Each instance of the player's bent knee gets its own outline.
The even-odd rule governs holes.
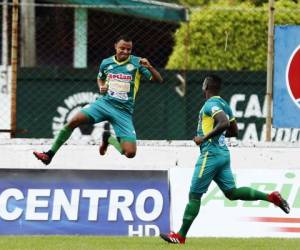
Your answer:
[[[229,190],[225,192],[224,191],[224,195],[225,195],[227,199],[232,200],[237,200],[236,196],[234,194],[236,189],[231,189]]]
[[[72,129],[76,129],[74,128],[78,127],[78,122],[75,120],[71,120],[71,121],[67,123],[68,128]]]
[[[84,114],[80,112],[79,112],[68,122],[67,126],[71,129],[74,129],[78,127],[79,125],[88,123],[90,121],[88,117]]]
[[[126,152],[124,153],[127,158],[134,158],[136,154],[135,152]]]
[[[136,154],[136,144],[135,144],[128,142],[123,142],[122,144],[123,154],[128,158],[134,158]]]

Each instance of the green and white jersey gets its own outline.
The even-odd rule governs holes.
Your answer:
[[[151,72],[146,68],[139,64],[141,58],[132,55],[127,58],[129,59],[122,62],[118,62],[115,58],[115,56],[110,57],[103,60],[100,66],[98,77],[103,80],[108,84],[108,91],[103,98],[109,101],[113,104],[132,113],[134,108],[134,104],[135,98],[139,88],[141,76],[142,75],[150,80],[152,76]]]
[[[214,119],[213,119],[215,115],[222,111],[226,114],[227,118],[231,121],[235,119],[233,115],[232,111],[228,103],[219,96],[213,96],[206,101],[201,109],[199,113],[199,118],[197,132],[197,136],[202,137],[209,133],[213,130],[215,126]],[[201,153],[207,152],[216,153],[216,154],[221,153],[228,152],[228,149],[225,143],[225,130],[223,134],[213,137],[206,141],[200,145],[200,149]]]

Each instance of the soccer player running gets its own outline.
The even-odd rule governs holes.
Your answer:
[[[112,124],[117,138],[110,135],[109,131],[104,131],[102,137],[102,144],[99,149],[101,155],[105,154],[109,144],[113,145],[119,152],[129,158],[133,158],[136,153],[136,135],[132,119],[135,98],[139,87],[141,75],[151,80],[162,82],[163,80],[160,74],[150,63],[147,59],[131,55],[133,46],[132,39],[126,36],[120,36],[115,43],[115,48],[116,54],[102,61],[97,79],[99,90],[103,97],[99,98],[88,107],[81,110],[60,130],[50,150],[46,152],[33,152],[36,158],[48,166],[53,157],[59,149],[68,139],[71,135],[74,129],[83,124],[94,123],[98,123],[104,121],[108,121]]]
[[[289,213],[290,209],[288,204],[282,197],[279,192],[273,192],[269,194],[258,191],[249,187],[243,187],[237,188],[233,176],[230,165],[230,153],[224,141],[225,137],[236,137],[238,132],[237,124],[234,117],[231,109],[225,100],[218,96],[221,88],[221,79],[214,74],[205,78],[202,88],[206,101],[200,111],[197,131],[197,135],[193,140],[200,148],[201,153],[195,167],[191,183],[189,195],[189,200],[184,212],[182,225],[178,233],[160,234],[161,238],[170,243],[179,244],[184,244],[188,231],[194,220],[198,214],[200,207],[202,195],[208,190],[210,183],[214,180],[226,197],[230,200],[249,200],[247,201],[264,200],[270,202],[281,208],[285,213]]]

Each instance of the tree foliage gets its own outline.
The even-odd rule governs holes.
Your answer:
[[[191,15],[189,24],[183,23],[177,31],[175,35],[175,46],[167,64],[167,68],[172,69],[197,69],[220,70],[266,70],[267,50],[268,18],[268,8],[267,4],[257,7],[250,3],[242,3],[234,8],[223,0],[223,4],[213,4],[208,7],[194,10]],[[280,24],[284,25],[291,24],[300,24],[299,12],[300,10],[300,4],[292,1],[284,1],[276,2],[275,9],[275,16],[276,24]],[[188,38],[188,52],[186,46]],[[184,63],[188,60],[188,64]]]
[[[268,2],[270,0],[176,0],[177,3],[181,3],[183,5],[191,7],[197,7],[205,5],[208,5],[212,3],[226,2],[231,5],[234,5],[242,3],[248,3],[253,4],[256,6],[260,6]],[[300,1],[298,0],[286,0],[284,1],[289,2],[291,1],[297,3]],[[276,0],[274,1],[278,1],[280,0]]]

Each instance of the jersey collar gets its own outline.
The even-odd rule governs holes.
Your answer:
[[[220,96],[213,96],[208,99],[216,98],[220,99],[222,97]]]
[[[130,60],[131,56],[131,54],[125,61],[119,62],[117,61],[115,57],[115,54],[113,57],[114,62],[119,65],[121,65],[125,64]]]

